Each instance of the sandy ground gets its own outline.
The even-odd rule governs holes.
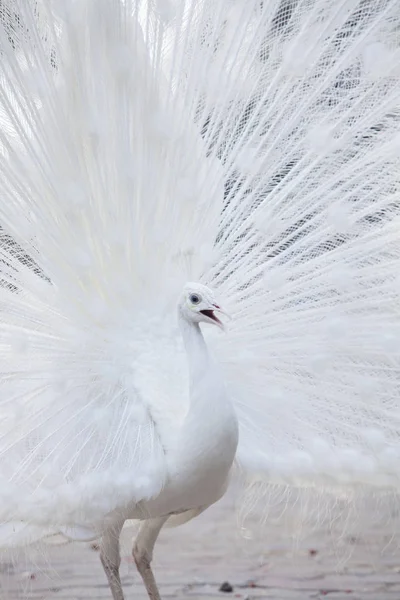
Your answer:
[[[264,527],[260,527],[259,520],[250,520],[241,528],[231,499],[227,498],[193,521],[176,529],[164,530],[155,549],[154,568],[163,598],[220,599],[241,599],[264,598],[279,600],[300,600],[326,598],[330,600],[400,600],[400,555],[393,537],[393,518],[384,516],[376,525],[367,514],[355,534],[351,518],[339,524],[331,517],[323,524],[299,528],[298,507],[285,508],[275,505]],[[111,599],[110,593],[99,560],[98,549],[89,544],[71,545],[49,547],[46,555],[41,551],[32,552],[30,558],[18,558],[2,554],[0,566],[0,600],[64,600]],[[134,529],[123,531],[121,570],[126,599],[147,599],[145,592],[130,555],[131,540]],[[218,591],[223,582],[229,582],[233,589],[229,592]]]

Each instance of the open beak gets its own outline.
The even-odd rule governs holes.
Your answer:
[[[222,330],[226,330],[224,325],[221,321],[216,315],[215,312],[219,312],[218,313],[227,317],[230,318],[228,314],[224,311],[217,305],[213,305],[213,309],[208,309],[200,311],[201,313],[202,314],[219,326]]]

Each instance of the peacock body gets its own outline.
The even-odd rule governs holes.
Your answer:
[[[0,544],[17,544],[56,532],[87,539],[99,536],[112,524],[128,518],[149,519],[204,509],[224,494],[234,464],[249,476],[267,483],[346,490],[364,486],[396,491],[400,488],[399,266],[400,262],[400,14],[397,0],[182,0],[2,0],[0,35],[0,272]],[[212,295],[231,317],[224,334],[215,327],[203,327],[206,346],[189,351],[176,310],[188,280],[192,289]]]

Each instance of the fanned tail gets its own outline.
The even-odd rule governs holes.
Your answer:
[[[16,2],[12,3],[20,17],[19,28],[0,27],[0,171],[1,177],[0,318],[0,456],[1,462],[0,521],[29,520],[35,525],[79,528],[127,502],[156,495],[165,483],[166,467],[163,439],[175,433],[157,426],[153,411],[174,413],[177,427],[186,411],[183,354],[175,324],[176,299],[184,282],[200,279],[213,287],[233,319],[227,336],[208,340],[221,366],[240,418],[239,464],[260,479],[294,485],[347,488],[365,484],[397,490],[399,486],[399,260],[400,18],[397,0],[297,0],[243,1],[211,0],[162,3],[109,0]]]

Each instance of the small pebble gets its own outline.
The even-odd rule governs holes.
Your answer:
[[[353,545],[357,544],[358,540],[356,536],[349,536],[348,538],[348,542]]]
[[[219,589],[219,591],[227,593],[229,593],[233,592],[233,587],[229,582],[225,582],[223,583],[222,583]]]

